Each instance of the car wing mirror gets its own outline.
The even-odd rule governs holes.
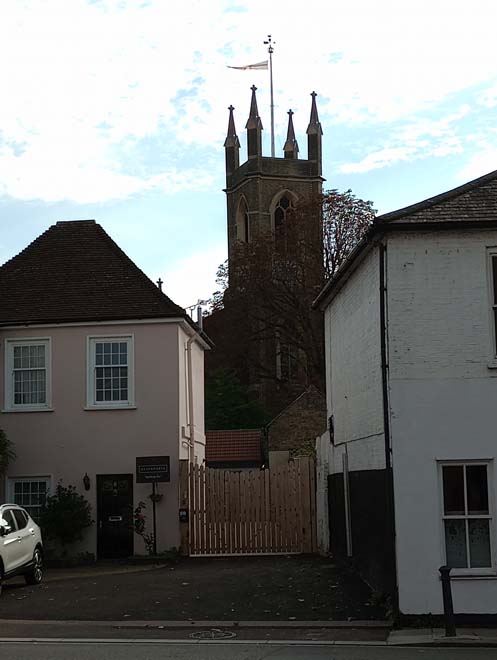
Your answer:
[[[0,536],[5,536],[9,534],[12,530],[12,528],[8,525],[5,523],[0,522]]]

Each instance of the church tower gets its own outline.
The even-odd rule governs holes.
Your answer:
[[[247,136],[247,160],[240,165],[239,160],[240,143],[236,132],[232,105],[229,109],[228,131],[225,143],[227,213],[228,255],[231,264],[237,241],[249,242],[259,235],[263,235],[273,231],[285,221],[287,210],[295,204],[299,198],[317,194],[322,191],[322,131],[318,115],[316,101],[316,93],[312,92],[310,120],[307,128],[308,148],[307,159],[299,159],[299,149],[295,135],[293,120],[293,111],[289,111],[287,137],[283,149],[283,157],[279,158],[267,157],[262,154],[262,133],[263,127],[257,106],[256,87],[253,85],[249,116],[246,124]]]

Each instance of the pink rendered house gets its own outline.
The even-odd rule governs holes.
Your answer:
[[[3,375],[0,381],[1,425],[14,445],[17,456],[0,487],[0,501],[17,501],[35,517],[46,493],[52,492],[59,481],[73,486],[89,500],[95,521],[76,551],[89,551],[100,557],[122,557],[145,552],[141,538],[132,533],[131,512],[140,500],[146,501],[151,526],[151,484],[136,483],[136,457],[168,456],[170,460],[170,482],[157,485],[163,497],[157,505],[157,545],[159,551],[179,545],[178,500],[178,462],[181,458],[202,462],[205,454],[203,374],[204,351],[210,347],[210,341],[179,305],[174,304],[124,253],[95,221],[73,221],[54,224],[18,255],[0,267],[0,365]]]

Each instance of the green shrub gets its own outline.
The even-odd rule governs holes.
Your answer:
[[[6,473],[9,463],[15,459],[16,455],[11,442],[4,431],[0,428],[0,477]]]
[[[39,521],[44,537],[60,542],[64,546],[82,539],[84,529],[92,525],[91,506],[83,496],[76,492],[75,487],[70,485],[66,487],[59,483],[53,496],[48,496],[45,503],[40,512]]]

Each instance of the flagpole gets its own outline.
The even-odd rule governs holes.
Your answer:
[[[275,156],[275,150],[274,127],[274,107],[273,84],[272,54],[274,50],[272,42],[271,35],[268,35],[268,40],[263,42],[268,46],[269,59],[270,81],[270,102],[271,124],[271,157],[274,158]]]

